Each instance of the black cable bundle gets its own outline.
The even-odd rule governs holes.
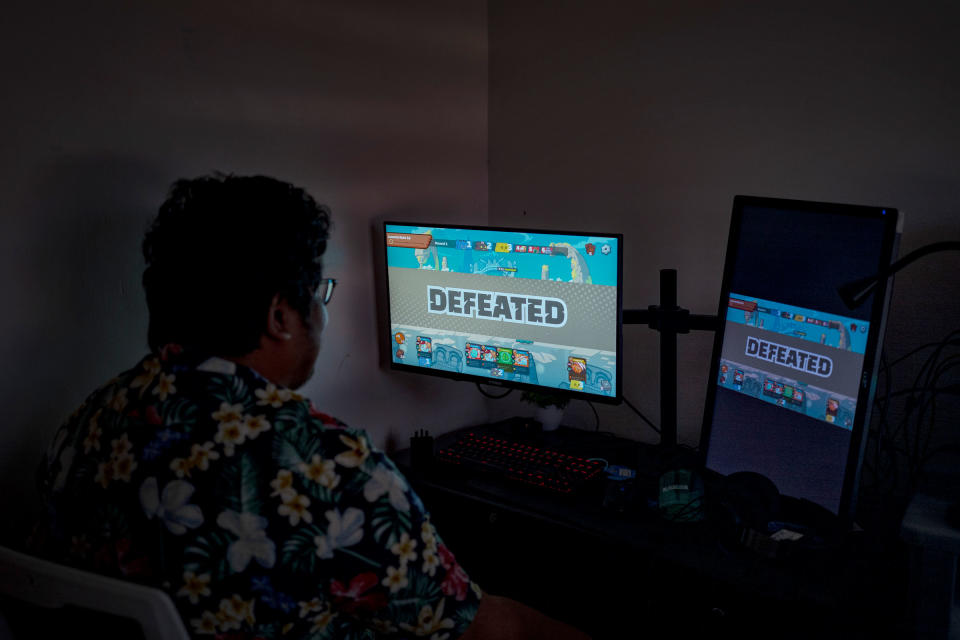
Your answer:
[[[889,516],[897,523],[907,501],[927,480],[928,465],[933,458],[944,453],[960,453],[960,437],[953,442],[937,443],[935,438],[938,419],[943,417],[939,410],[947,396],[960,397],[960,329],[950,333],[940,341],[924,344],[891,362],[887,360],[885,351],[881,356],[880,381],[883,391],[876,394],[874,419],[871,426],[863,471],[862,499],[882,509],[886,504],[898,507]],[[894,389],[894,369],[923,353],[928,354],[909,387]]]

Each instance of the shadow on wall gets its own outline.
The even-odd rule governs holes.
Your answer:
[[[30,201],[14,203],[18,215],[7,223],[15,238],[13,255],[6,258],[11,266],[3,276],[4,289],[11,292],[8,308],[17,310],[3,319],[2,349],[5,372],[0,391],[5,414],[5,434],[0,446],[0,486],[7,488],[0,498],[0,507],[8,516],[0,527],[0,536],[15,541],[25,532],[39,508],[35,486],[35,470],[55,429],[95,388],[134,363],[146,350],[146,306],[140,283],[143,267],[141,239],[168,186],[157,170],[137,160],[115,157],[90,157],[59,161],[38,177],[32,188],[24,191]]]

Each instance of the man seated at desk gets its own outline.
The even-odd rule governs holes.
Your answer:
[[[151,353],[89,396],[56,433],[40,472],[45,512],[31,543],[39,553],[68,564],[162,588],[171,596],[191,635],[238,638],[337,638],[422,637],[434,640],[486,638],[572,638],[584,635],[515,601],[483,593],[443,543],[421,501],[388,457],[371,445],[368,435],[318,411],[297,391],[312,375],[336,280],[323,277],[321,258],[327,246],[330,213],[303,190],[268,177],[214,176],[176,182],[144,240],[144,284],[150,316],[148,337]]]

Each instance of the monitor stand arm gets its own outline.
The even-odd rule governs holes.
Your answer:
[[[651,328],[660,332],[660,392],[661,428],[660,447],[665,450],[674,450],[678,445],[677,427],[677,334],[687,334],[692,330],[706,330],[715,331],[719,325],[718,316],[690,314],[689,310],[681,308],[677,305],[677,271],[673,269],[661,269],[660,274],[660,305],[650,305],[647,309],[625,309],[622,313],[623,324],[646,324]]]

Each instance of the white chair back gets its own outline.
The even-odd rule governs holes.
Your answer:
[[[61,565],[0,546],[0,594],[9,601],[25,603],[46,609],[58,609],[69,605],[85,610],[109,614],[134,620],[140,624],[145,640],[189,640],[189,635],[170,597],[161,590]],[[14,639],[10,625],[6,624],[0,611],[0,640]],[[89,630],[91,635],[96,636],[96,630]]]

